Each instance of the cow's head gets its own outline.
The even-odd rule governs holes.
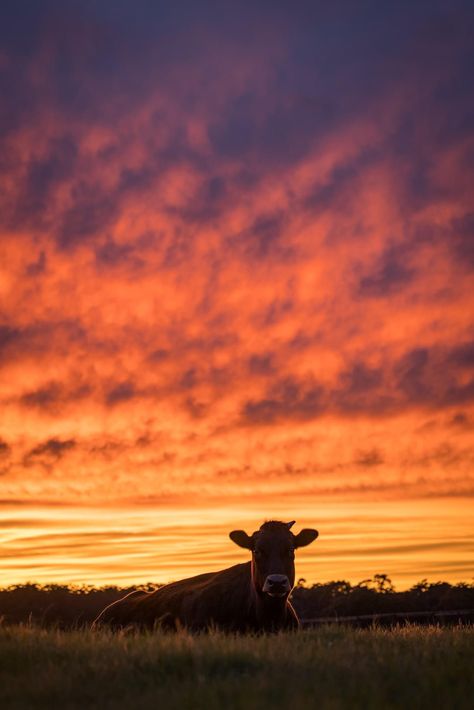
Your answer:
[[[231,540],[241,547],[248,549],[252,552],[252,577],[257,593],[274,597],[287,597],[294,584],[295,578],[294,552],[296,548],[308,545],[318,537],[318,531],[311,529],[303,529],[296,536],[291,532],[291,528],[295,521],[287,523],[272,521],[264,523],[259,529],[250,536],[242,530],[236,530],[230,533]]]

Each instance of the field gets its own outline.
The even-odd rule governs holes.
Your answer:
[[[24,626],[0,629],[0,708],[54,708],[167,709],[245,710],[294,708],[298,710],[313,708],[471,708],[474,695],[474,627],[437,628],[409,626],[391,630],[324,627],[292,634],[269,636],[226,636],[215,633],[193,636],[183,633],[168,635],[155,633],[115,635],[105,632],[47,630]]]

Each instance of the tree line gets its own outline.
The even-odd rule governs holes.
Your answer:
[[[424,579],[405,591],[396,591],[389,577],[384,574],[379,574],[353,585],[345,580],[307,585],[304,579],[299,580],[292,594],[292,603],[301,619],[335,618],[379,614],[412,614],[416,612],[445,612],[461,610],[474,610],[474,583],[450,584],[446,582],[431,583]],[[43,626],[57,626],[61,628],[69,628],[89,625],[104,607],[134,590],[153,591],[161,585],[150,584],[126,587],[108,586],[100,587],[51,584],[43,585],[30,583],[0,588],[0,618],[3,624],[22,623],[32,623]]]

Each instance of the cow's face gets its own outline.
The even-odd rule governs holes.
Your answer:
[[[260,529],[250,536],[242,530],[237,530],[230,533],[230,538],[239,546],[248,549],[252,552],[252,577],[255,588],[258,593],[272,597],[287,597],[294,584],[295,578],[295,567],[294,560],[296,548],[308,545],[318,537],[318,531],[311,529],[303,529],[298,535],[294,535],[290,529],[294,522],[286,523],[272,521],[262,524]]]

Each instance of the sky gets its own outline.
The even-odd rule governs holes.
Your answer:
[[[295,527],[317,527],[320,539],[298,554],[297,575],[312,583],[344,578],[354,582],[386,572],[401,589],[421,579],[472,580],[474,574],[473,477],[474,449],[474,11],[470,2],[330,2],[304,1],[200,2],[6,0],[0,26],[0,424],[0,585],[31,581],[88,584],[162,582],[244,561],[248,554],[231,544],[227,532],[243,526],[250,533],[267,519],[297,520]]]

